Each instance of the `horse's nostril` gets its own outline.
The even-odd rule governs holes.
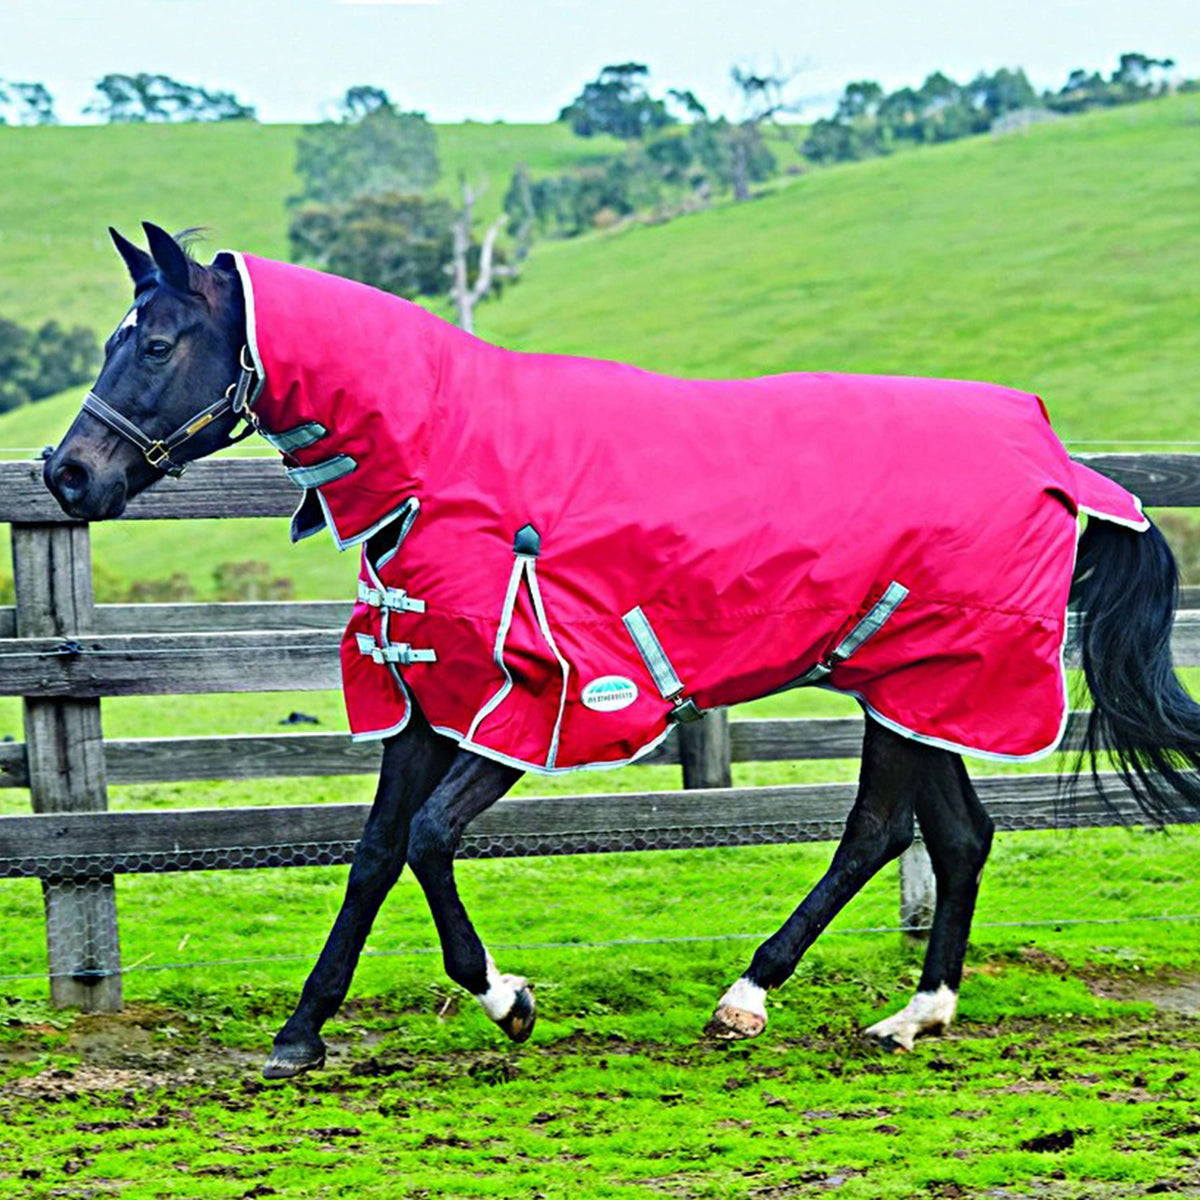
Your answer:
[[[55,482],[61,495],[68,499],[77,499],[86,492],[89,481],[89,475],[86,468],[76,462],[67,462],[62,465],[55,474]]]

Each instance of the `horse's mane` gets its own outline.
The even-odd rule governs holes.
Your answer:
[[[196,261],[193,249],[196,244],[205,241],[209,228],[205,226],[191,226],[179,231],[173,235],[174,239],[190,260]]]

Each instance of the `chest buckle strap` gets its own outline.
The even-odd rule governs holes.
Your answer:
[[[413,648],[409,643],[399,643],[381,646],[368,634],[358,633],[356,637],[357,646],[361,654],[368,656],[377,664],[393,664],[406,666],[418,663],[435,663],[437,659],[436,651],[430,648]]]
[[[405,590],[394,588],[376,588],[361,580],[357,587],[357,599],[366,605],[396,612],[426,613],[426,601],[410,597]]]

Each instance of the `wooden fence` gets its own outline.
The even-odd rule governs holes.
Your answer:
[[[336,650],[349,602],[97,605],[93,601],[88,527],[66,519],[41,482],[41,462],[0,463],[0,521],[11,523],[16,606],[0,609],[0,694],[24,697],[25,743],[0,745],[0,786],[29,788],[33,814],[0,817],[0,877],[39,877],[44,885],[50,986],[54,1002],[93,1011],[118,1009],[122,993],[114,879],[121,872],[276,866],[348,861],[368,807],[354,804],[108,813],[107,784],[375,772],[380,748],[331,733],[104,740],[99,705],[102,696],[334,689],[340,686]],[[704,723],[681,730],[642,762],[682,765],[685,791],[503,800],[473,823],[463,844],[466,856],[568,853],[836,838],[854,796],[851,784],[730,788],[730,762],[857,757],[861,745],[862,719],[729,720],[712,713]],[[298,494],[273,460],[222,460],[196,465],[182,480],[164,482],[131,503],[123,520],[289,516]],[[1200,455],[1089,455],[1087,461],[1140,494],[1148,506],[1200,506]],[[1002,829],[1037,829],[1055,826],[1058,779],[1053,774],[977,779],[977,788]],[[915,926],[926,920],[932,892],[920,851],[910,853],[902,880],[902,921]],[[1177,662],[1200,666],[1200,612],[1180,611],[1173,637]],[[1095,796],[1082,795],[1072,816],[1073,825],[1111,825],[1113,811]],[[1067,744],[1077,744],[1080,723],[1073,716]],[[1200,594],[1188,592],[1184,605],[1200,608]],[[1118,787],[1111,797],[1134,813]]]

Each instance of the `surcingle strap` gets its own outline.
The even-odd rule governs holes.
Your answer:
[[[891,581],[880,598],[849,631],[828,656],[793,681],[788,687],[802,686],[820,683],[830,676],[834,668],[851,657],[870,638],[876,634],[893,614],[908,594],[908,588],[895,581]]]
[[[407,612],[424,613],[426,609],[426,601],[410,597],[404,589],[373,587],[361,579],[358,583],[357,597],[360,602],[370,606],[397,612]]]
[[[626,628],[663,698],[674,705],[667,719],[677,723],[687,723],[702,719],[703,714],[693,700],[683,698],[684,686],[658,639],[643,610],[638,605],[622,617]]]
[[[407,643],[399,643],[381,646],[370,635],[360,633],[356,635],[357,645],[360,653],[369,657],[376,663],[406,666],[416,663],[433,663],[437,661],[436,651],[430,648],[415,649]]]

